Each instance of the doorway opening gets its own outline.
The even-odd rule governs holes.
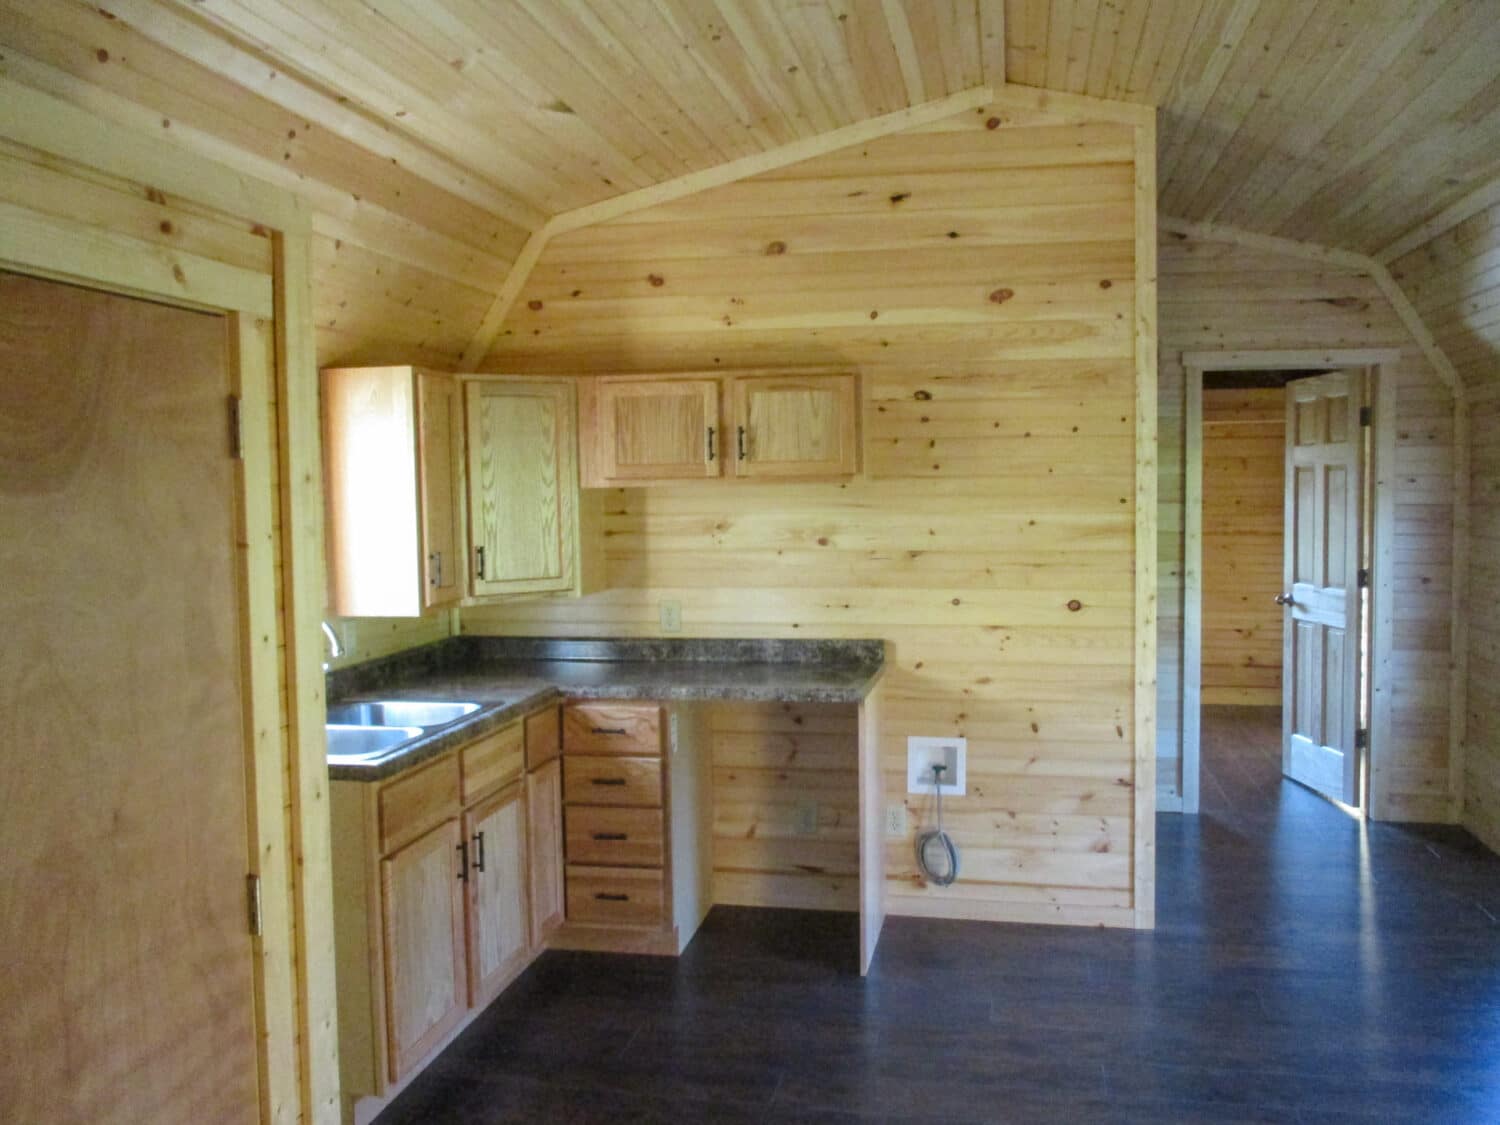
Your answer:
[[[1214,742],[1214,769],[1232,778],[1228,787],[1209,777],[1220,797],[1238,788],[1262,789],[1288,779],[1327,798],[1355,816],[1367,816],[1370,769],[1388,693],[1385,683],[1390,596],[1387,532],[1391,519],[1380,469],[1390,463],[1393,352],[1188,353],[1183,356],[1187,376],[1184,541],[1184,634],[1181,787],[1184,814],[1199,812],[1204,780],[1203,748]]]

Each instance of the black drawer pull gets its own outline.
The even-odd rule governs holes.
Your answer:
[[[628,839],[627,833],[613,832],[597,832],[592,834],[592,839],[599,841],[624,841]]]
[[[591,728],[592,733],[598,735],[625,735],[629,732],[624,728],[604,728],[596,726]]]
[[[613,893],[599,892],[594,895],[596,900],[623,902],[629,902],[629,895],[621,893]]]
[[[627,779],[623,778],[596,778],[591,779],[591,784],[598,786],[623,786],[627,784]]]

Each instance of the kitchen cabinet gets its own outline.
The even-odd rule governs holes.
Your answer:
[[[759,371],[675,376],[604,376],[580,380],[580,437],[582,480],[585,487],[638,485],[709,479],[837,479],[852,476],[859,468],[860,407],[857,375],[847,371]]]
[[[463,431],[459,384],[453,376],[406,366],[324,369],[321,380],[330,612],[340,616],[420,616],[424,611],[457,603],[465,589],[463,531],[460,513]]]
[[[576,462],[575,396],[572,381],[485,377],[466,381],[468,534],[470,545],[470,594],[476,598],[519,593],[579,591],[581,535]]]
[[[520,779],[464,813],[464,831],[469,868],[465,883],[467,892],[469,1004],[477,1007],[488,1002],[523,968],[530,950],[530,929],[528,919],[526,785]]]
[[[540,948],[565,921],[563,818],[563,787],[560,708],[555,705],[530,715],[525,721],[525,747],[528,827],[529,905],[532,944]]]

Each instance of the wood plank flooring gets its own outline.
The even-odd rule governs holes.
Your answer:
[[[855,975],[856,926],[853,915],[719,907],[681,960],[547,954],[379,1119],[379,1124],[542,1122],[1286,1122],[1314,1125],[1373,1122],[1500,1122],[1500,861],[1459,829],[1362,825],[1279,775],[1277,710],[1215,707],[1204,714],[1203,814],[1159,817],[1159,924],[1155,933],[890,919],[868,981]]]

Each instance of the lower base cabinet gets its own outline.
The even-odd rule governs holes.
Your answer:
[[[562,761],[555,757],[527,773],[527,802],[530,885],[531,938],[533,945],[540,947],[565,921],[563,795]]]
[[[466,881],[468,902],[468,1001],[474,1008],[488,1003],[523,968],[531,949],[528,919],[526,785],[519,780],[492,797],[479,803],[464,815],[469,871]]]

